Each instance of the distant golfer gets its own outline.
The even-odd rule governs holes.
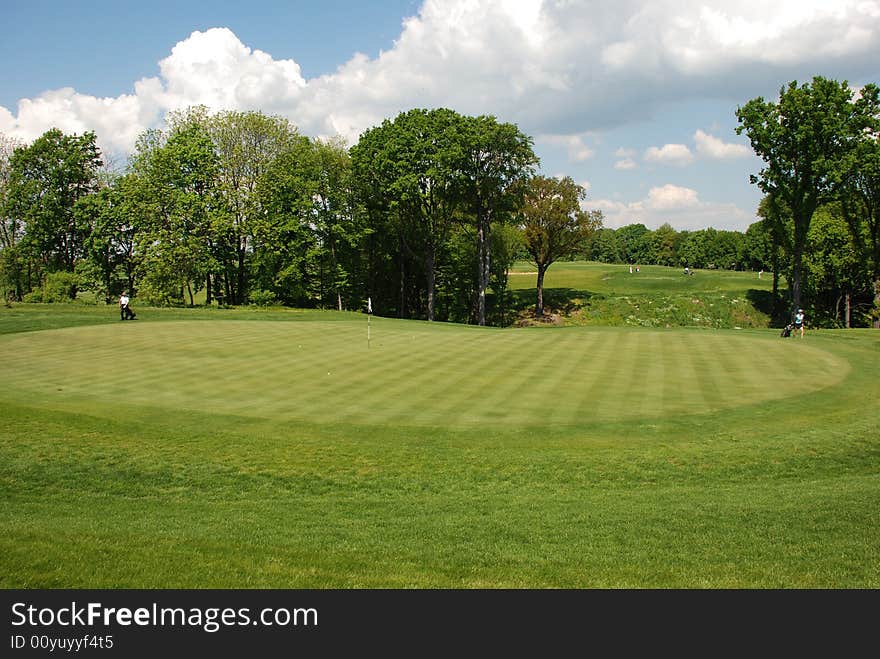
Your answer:
[[[803,309],[799,308],[795,316],[794,323],[794,328],[797,333],[798,331],[801,339],[804,335],[804,314]]]
[[[136,318],[136,314],[130,309],[130,299],[127,295],[126,291],[123,291],[119,299],[120,314],[121,320],[134,319]]]

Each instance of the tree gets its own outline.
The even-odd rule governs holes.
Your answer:
[[[624,261],[616,230],[609,228],[603,228],[598,231],[593,242],[593,246],[591,255],[594,260],[606,263],[619,263]]]
[[[85,286],[110,303],[124,289],[135,295],[136,287],[135,233],[138,227],[139,199],[137,176],[130,174],[117,178],[97,192],[80,199],[76,205],[77,222],[87,230],[84,242],[83,258],[77,265],[76,271]]]
[[[644,224],[636,223],[624,226],[616,230],[617,240],[621,250],[621,255],[625,263],[633,264],[646,262],[650,245],[650,232]]]
[[[665,223],[650,234],[650,255],[647,261],[656,265],[671,266],[678,266],[676,257],[679,240],[679,235],[669,223]]]
[[[263,230],[259,225],[266,217],[258,190],[261,179],[279,156],[293,147],[300,137],[296,128],[285,118],[278,116],[268,116],[259,112],[224,111],[208,117],[203,108],[195,108],[176,118],[179,123],[195,122],[203,126],[210,137],[217,157],[217,194],[224,212],[216,212],[213,217],[215,241],[212,245],[215,259],[218,263],[225,296],[230,303],[239,304],[247,300],[249,259],[255,252],[255,234]]]
[[[316,167],[316,183],[313,198],[315,219],[313,228],[316,236],[316,255],[320,265],[320,301],[324,303],[326,278],[333,293],[337,310],[342,311],[345,305],[344,297],[351,293],[353,268],[355,264],[355,250],[365,231],[355,199],[352,183],[352,170],[351,159],[342,141],[338,138],[333,140],[316,140],[313,144]]]
[[[880,108],[880,88],[873,84],[863,87],[856,103],[861,107],[862,115],[868,119],[868,125],[853,149],[847,155],[839,170],[838,181],[838,195],[843,213],[852,233],[856,247],[870,267],[873,281],[875,314],[874,327],[880,329],[880,259]]]
[[[535,312],[537,316],[544,316],[544,277],[547,270],[555,261],[573,255],[583,248],[590,235],[601,228],[602,216],[598,211],[590,212],[582,210],[580,204],[586,197],[586,191],[570,177],[560,179],[536,176],[529,180],[526,188],[524,205],[521,211],[521,222],[524,244],[537,268],[537,298]]]
[[[311,304],[317,295],[320,302],[321,282],[319,272],[312,266],[319,253],[317,230],[321,220],[319,210],[321,204],[319,183],[321,166],[315,145],[303,136],[296,136],[268,165],[258,182],[254,204],[262,209],[262,215],[251,223],[250,231],[253,248],[252,271],[255,286],[262,290],[271,290],[282,302],[303,306]]]
[[[514,124],[500,123],[492,115],[466,119],[462,127],[463,151],[461,175],[458,190],[466,210],[473,219],[477,233],[478,257],[477,321],[479,325],[486,325],[486,294],[489,284],[491,269],[491,227],[493,222],[506,222],[520,206],[525,183],[532,174],[539,161],[533,150],[532,139],[521,133]]]
[[[736,129],[738,134],[746,133],[756,154],[762,158],[765,164],[758,174],[750,176],[750,181],[767,194],[784,203],[791,212],[792,224],[791,246],[792,270],[791,290],[793,311],[801,305],[804,252],[811,220],[815,211],[822,202],[830,199],[834,190],[835,176],[842,160],[860,135],[865,123],[864,109],[852,102],[853,93],[847,84],[815,76],[812,82],[799,85],[794,81],[781,89],[778,103],[769,102],[758,96],[735,111],[740,124]]]
[[[151,133],[139,141],[139,152],[134,162],[134,169],[140,183],[139,226],[137,249],[141,254],[142,284],[156,301],[182,300],[184,292],[188,293],[189,305],[193,304],[193,284],[197,284],[213,267],[210,248],[211,216],[217,170],[217,159],[210,137],[198,123],[190,123],[173,130],[166,140],[162,135]]]
[[[401,246],[412,257],[422,263],[426,280],[426,316],[429,321],[434,320],[436,279],[440,252],[447,241],[460,204],[456,191],[464,151],[461,141],[463,118],[452,110],[444,109],[427,110],[414,109],[363,133],[352,154],[358,174],[367,184],[362,187],[367,195],[384,197],[388,211],[395,219]],[[374,199],[367,202],[375,207],[379,202]],[[400,259],[403,264],[405,257],[402,253]]]
[[[23,234],[23,224],[8,204],[9,200],[9,186],[11,175],[11,158],[16,148],[22,146],[19,142],[0,133],[0,283],[4,290],[4,298],[20,300],[24,293],[24,272],[23,261],[19,244]]]
[[[101,159],[94,132],[87,132],[82,135],[66,135],[54,127],[35,140],[31,145],[16,148],[9,162],[6,214],[22,222],[23,231],[20,243],[27,257],[38,270],[73,272],[82,249],[83,233],[77,224],[74,209],[77,200],[97,190]]]
[[[835,325],[850,328],[852,324],[852,312],[855,300],[866,298],[870,300],[870,273],[868,265],[861,257],[861,251],[856,248],[853,234],[842,216],[839,204],[828,204],[817,209],[808,234],[808,248],[805,252],[804,269],[809,276],[806,280],[805,297],[810,301],[817,321],[822,317],[832,318]],[[845,308],[841,315],[841,302]]]
[[[793,235],[791,213],[787,205],[774,194],[768,194],[760,201],[757,213],[762,219],[761,223],[769,240],[769,248],[770,268],[773,277],[772,292],[772,304],[771,315],[777,317],[780,312],[779,284],[782,265],[790,261],[790,255],[793,251],[792,242]],[[791,281],[792,276],[789,270],[788,275]]]

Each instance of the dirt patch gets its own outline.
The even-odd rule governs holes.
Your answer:
[[[523,315],[516,324],[520,327],[541,326],[560,326],[564,325],[564,319],[559,314],[551,313],[540,316],[539,317],[532,313],[527,315]]]

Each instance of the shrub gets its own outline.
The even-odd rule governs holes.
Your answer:
[[[42,296],[42,302],[47,303],[70,302],[76,299],[79,282],[79,278],[74,273],[66,272],[53,272],[47,274],[43,285]]]
[[[251,305],[267,307],[277,303],[277,298],[273,292],[260,289],[258,289],[250,292],[249,299]]]

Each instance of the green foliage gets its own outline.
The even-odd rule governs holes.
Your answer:
[[[70,302],[76,299],[79,285],[80,284],[79,277],[74,273],[60,271],[56,272],[48,273],[45,278],[42,289],[42,297],[41,301],[45,303]]]
[[[254,290],[249,293],[249,303],[255,306],[268,307],[278,303],[275,294],[271,291],[267,291],[259,289],[258,290]]]
[[[586,197],[586,191],[569,177],[559,179],[537,176],[528,180],[520,217],[523,245],[538,269],[537,288],[536,317],[544,314],[543,293],[543,282],[546,271],[555,261],[573,256],[583,250],[590,237],[602,226],[602,212],[589,212],[581,210],[581,203]]]
[[[737,110],[737,134],[746,133],[756,154],[763,159],[765,166],[750,179],[777,204],[784,205],[790,215],[791,225],[777,225],[776,233],[786,236],[791,260],[792,310],[801,306],[803,260],[810,224],[816,209],[823,203],[833,200],[840,173],[854,147],[863,136],[871,115],[876,113],[876,104],[853,102],[853,92],[846,81],[839,82],[816,76],[811,82],[800,85],[793,81],[781,89],[778,102],[769,102],[760,97],[753,99]]]
[[[642,223],[588,232],[568,246],[545,225],[519,244],[505,227],[531,215],[528,183],[538,165],[529,136],[491,116],[467,117],[447,109],[412,109],[365,132],[349,151],[341,140],[310,140],[284,118],[256,112],[211,112],[201,106],[170,114],[167,129],[144,132],[125,176],[99,177],[100,157],[91,134],[78,137],[51,130],[29,146],[0,142],[0,285],[7,300],[21,300],[33,287],[41,290],[28,299],[44,299],[42,284],[46,272],[73,271],[93,295],[110,303],[125,288],[156,304],[245,303],[250,291],[271,292],[279,303],[296,307],[357,308],[370,296],[379,315],[505,324],[520,301],[510,290],[506,265],[532,251],[537,264],[572,259],[698,269],[766,270],[773,274],[769,313],[779,314],[785,294],[810,306],[813,319],[837,317],[840,297],[852,300],[856,317],[869,313],[871,281],[880,282],[877,179],[880,89],[867,84],[855,99],[846,84],[815,77],[811,84],[783,88],[778,104],[755,99],[738,110],[739,130],[746,133],[767,165],[754,179],[768,195],[757,210],[762,219],[745,233],[711,229],[677,232],[667,223],[651,231]],[[825,238],[810,237],[806,218],[834,199],[853,239],[848,244],[836,229]],[[557,308],[575,309],[571,298],[560,306],[558,291],[550,293]],[[836,252],[849,248],[855,259]],[[784,278],[790,290],[778,288]]]
[[[9,176],[7,187],[5,213],[21,221],[23,228],[20,245],[34,267],[45,267],[50,270],[63,269],[72,272],[77,260],[81,255],[84,232],[75,220],[74,209],[78,200],[94,191],[98,182],[98,170],[102,163],[94,132],[88,132],[80,136],[63,134],[59,129],[51,129],[38,138],[30,145],[16,148],[9,162]]]

